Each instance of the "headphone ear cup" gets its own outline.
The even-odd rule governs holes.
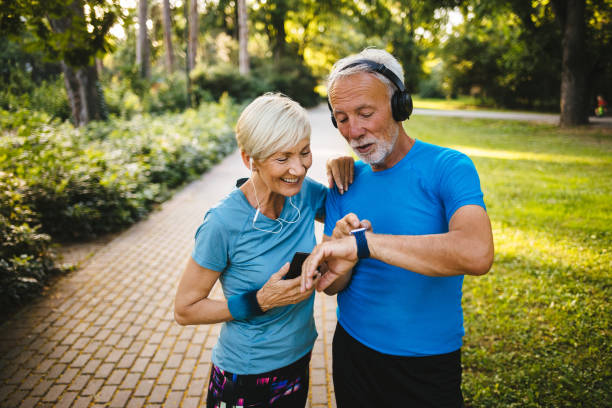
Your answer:
[[[331,120],[334,127],[336,128],[338,127],[337,124],[336,120],[333,114],[333,110],[329,101],[329,99],[327,102],[328,108],[330,112],[331,116]]]
[[[393,95],[391,101],[392,115],[394,119],[399,122],[404,120],[409,119],[413,109],[413,104],[411,96],[408,92],[396,91]]]

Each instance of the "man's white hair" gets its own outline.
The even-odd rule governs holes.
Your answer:
[[[252,101],[241,114],[236,124],[236,137],[240,150],[256,160],[264,160],[276,152],[291,148],[304,138],[310,138],[311,128],[306,110],[298,103],[285,95],[278,93],[266,93]]]
[[[336,82],[339,78],[346,77],[361,72],[369,72],[376,76],[379,80],[385,84],[390,98],[397,89],[396,86],[382,74],[372,71],[371,67],[365,64],[361,64],[345,69],[343,69],[349,65],[359,60],[368,60],[383,64],[399,78],[404,83],[404,73],[401,65],[396,58],[385,50],[374,48],[367,48],[359,53],[348,56],[337,61],[333,66],[327,81],[328,98]]]

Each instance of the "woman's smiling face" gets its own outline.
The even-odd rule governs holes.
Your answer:
[[[267,158],[255,163],[260,179],[265,183],[271,193],[275,193],[285,196],[294,196],[300,191],[302,184],[308,170],[312,164],[312,154],[310,148],[310,138],[304,138],[296,145],[291,148],[276,152]]]

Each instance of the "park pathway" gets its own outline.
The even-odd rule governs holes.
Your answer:
[[[197,181],[190,184],[143,221],[130,228],[96,251],[79,270],[60,278],[40,300],[26,307],[0,327],[0,408],[32,407],[200,407],[205,403],[211,353],[220,329],[220,325],[182,327],[175,323],[173,317],[173,300],[177,281],[192,248],[194,234],[206,210],[231,190],[237,178],[249,175],[237,152],[228,157]],[[336,298],[317,294],[315,304],[316,323],[319,333],[311,361],[311,383],[308,407],[335,407],[331,377],[331,341],[336,322]],[[313,127],[312,147],[315,158],[309,176],[325,182],[324,166],[327,157],[347,152],[346,144],[331,125],[326,106],[310,110]],[[216,286],[213,296],[222,297],[220,289]]]

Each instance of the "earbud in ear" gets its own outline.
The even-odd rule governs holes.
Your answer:
[[[250,158],[250,170],[253,171],[253,160],[254,159]]]

